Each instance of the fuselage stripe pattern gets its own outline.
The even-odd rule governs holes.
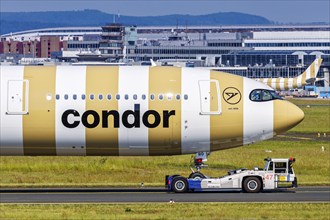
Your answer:
[[[36,66],[26,66],[24,69],[24,79],[29,81],[29,112],[27,115],[23,115],[23,129],[24,151],[24,155],[56,155],[55,126],[55,92],[56,70],[56,66],[45,67],[42,69]]]
[[[94,155],[117,156],[119,155],[118,146],[118,128],[113,126],[121,120],[118,114],[118,101],[116,98],[118,91],[119,67],[89,66],[88,65],[86,72],[86,112],[84,113],[88,118],[82,117],[82,122],[88,121],[85,126],[86,136],[86,155]],[[111,110],[113,114],[109,114]]]
[[[170,150],[174,154],[181,154],[181,102],[184,102],[184,95],[178,100],[175,99],[169,100],[166,96],[170,94],[181,94],[181,68],[161,67],[150,67],[149,72],[149,104],[150,114],[148,118],[146,114],[142,120],[146,120],[150,124],[149,129],[149,155],[166,155]],[[189,97],[189,94],[185,94]]]

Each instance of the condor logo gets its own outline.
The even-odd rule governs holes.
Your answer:
[[[239,90],[233,87],[227,87],[223,92],[223,97],[225,101],[229,104],[233,105],[239,103],[241,99],[241,94]]]
[[[68,128],[75,128],[81,123],[87,128],[94,128],[98,126],[101,122],[103,128],[109,128],[108,119],[111,115],[114,119],[114,124],[111,126],[115,128],[120,128],[120,116],[118,111],[114,110],[103,110],[101,117],[97,112],[93,110],[88,110],[83,113],[81,118],[79,112],[73,109],[69,109],[64,112],[61,119],[64,126]],[[124,111],[121,118],[123,126],[127,128],[139,128],[141,125],[140,118],[140,105],[135,103],[134,108],[136,110],[128,110]],[[145,126],[149,128],[153,128],[158,127],[161,122],[161,115],[157,111],[153,110],[147,110],[142,116],[142,122]],[[162,115],[163,119],[162,125],[165,129],[169,127],[169,118],[175,115],[175,110],[169,110],[171,111],[164,110]],[[75,119],[72,123],[69,122],[68,118],[73,116]],[[133,121],[128,119],[131,115],[134,119]],[[93,120],[87,120],[90,116]],[[150,120],[153,116],[154,120]]]

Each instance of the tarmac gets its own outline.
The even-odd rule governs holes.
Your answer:
[[[0,203],[120,203],[167,202],[252,202],[330,202],[330,186],[326,187],[304,187],[293,189],[281,189],[270,191],[265,191],[258,193],[244,193],[240,191],[227,190],[207,192],[173,193],[163,188],[6,188],[0,188]]]

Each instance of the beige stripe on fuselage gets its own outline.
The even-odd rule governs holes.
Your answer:
[[[243,146],[243,79],[242,77],[230,74],[223,73],[221,72],[211,71],[210,76],[211,80],[218,80],[220,87],[220,93],[221,99],[222,111],[221,115],[210,115],[210,127],[211,133],[210,137],[211,145],[211,151],[229,148],[233,146]],[[214,90],[211,90],[211,96],[215,97],[216,95]],[[231,95],[235,95],[231,98],[230,97]]]
[[[86,110],[92,110],[97,112],[100,117],[100,122],[97,127],[93,128],[86,128],[86,155],[107,155],[118,156],[118,128],[114,128],[114,116],[109,114],[107,122],[108,123],[107,127],[102,128],[102,111],[109,111],[113,110],[118,111],[118,101],[116,100],[116,96],[118,92],[118,77],[119,67],[98,67],[88,66],[86,72]],[[89,99],[91,94],[94,94],[94,100]],[[107,99],[108,94],[111,95],[111,100]],[[88,120],[92,122],[93,117],[89,117]],[[102,100],[99,99],[99,95],[102,95]],[[119,120],[121,121],[120,115]]]
[[[56,71],[56,66],[48,67],[30,66],[26,66],[24,70],[24,79],[29,81],[29,114],[23,116],[23,133],[24,155],[56,155],[55,128],[55,93]]]
[[[176,100],[175,95],[177,94],[181,94],[181,68],[167,67],[150,67],[149,74],[149,110],[157,111],[161,118],[161,122],[157,127],[148,129],[149,151],[149,155],[167,155],[171,154],[176,155],[181,154],[181,101],[183,101],[184,95],[183,93],[180,100]],[[175,115],[169,116],[169,127],[163,127],[164,117],[163,111],[170,111],[175,110]],[[152,124],[155,120],[154,116],[150,115],[148,121]],[[169,93],[173,95],[172,100],[167,100],[167,94]],[[163,100],[158,99],[161,93],[163,96]],[[150,100],[150,95],[154,95],[154,100]]]
[[[280,84],[281,78],[276,78],[276,84],[275,82],[276,88],[277,91],[281,90],[281,82]]]
[[[289,88],[289,79],[288,78],[284,78],[284,90],[288,90]]]
[[[293,86],[292,84],[293,88],[297,88],[298,86],[298,80],[296,76],[294,79],[293,77]]]
[[[313,63],[314,64],[310,65],[310,69],[309,73],[310,71],[309,77],[311,78],[315,78],[316,76],[315,68],[315,64]]]
[[[267,85],[271,87],[272,87],[272,78],[267,78]]]

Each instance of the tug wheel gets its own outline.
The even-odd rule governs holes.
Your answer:
[[[205,179],[206,178],[203,174],[198,172],[193,172],[195,173],[191,173],[189,176],[189,179]]]
[[[244,180],[243,185],[243,189],[245,192],[252,193],[258,193],[260,191],[261,187],[261,182],[259,178],[255,177],[248,177]]]
[[[179,176],[177,177],[175,177],[172,182],[172,188],[174,192],[179,193],[183,193],[188,191],[188,182],[186,178]]]

